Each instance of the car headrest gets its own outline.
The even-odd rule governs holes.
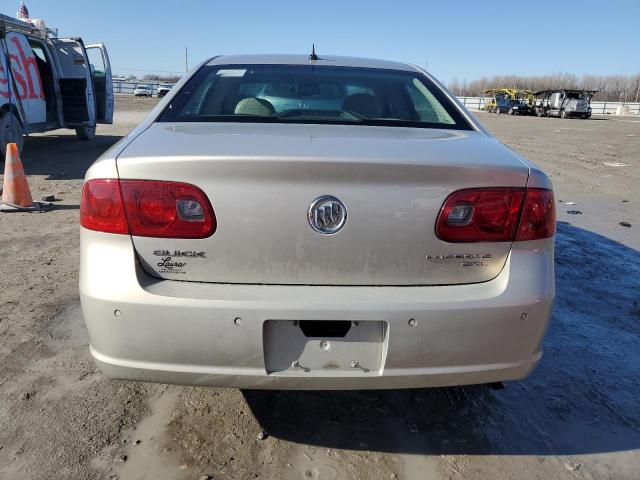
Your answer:
[[[234,110],[234,114],[244,115],[267,116],[273,116],[275,113],[275,107],[268,101],[261,98],[245,98],[237,103]]]

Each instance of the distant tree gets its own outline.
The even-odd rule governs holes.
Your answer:
[[[151,82],[170,83],[176,83],[181,77],[180,75],[166,74],[146,74],[143,76],[143,80]]]

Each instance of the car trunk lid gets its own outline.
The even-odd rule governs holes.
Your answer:
[[[456,190],[478,187],[526,187],[528,168],[507,148],[480,133],[471,131],[332,125],[209,123],[156,123],[135,139],[116,160],[120,178],[176,181],[196,185],[209,197],[218,222],[215,234],[206,239],[171,239],[132,237],[141,265],[151,274],[161,278],[218,283],[345,285],[438,285],[480,282],[494,278],[501,271],[512,245],[508,242],[457,244],[440,241],[434,232],[437,216],[446,198]],[[308,213],[312,203],[321,196],[331,196],[340,201],[346,212],[346,223],[336,234],[324,234],[314,229]]]

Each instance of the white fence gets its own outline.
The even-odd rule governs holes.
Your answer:
[[[158,86],[165,83],[160,82],[144,81],[131,81],[113,80],[113,89],[115,94],[133,94],[135,88],[139,86],[147,86],[151,87],[153,95],[157,95]]]
[[[631,115],[640,116],[640,103],[607,102],[597,101],[592,101],[591,103],[592,113],[598,115]],[[470,110],[479,110],[493,99],[490,97],[458,97],[458,100]]]
[[[640,116],[640,103],[627,103],[626,105],[622,102],[607,102],[593,101],[591,103],[592,113],[599,115],[631,115]],[[114,80],[113,82],[115,94],[133,94],[134,89],[138,86],[151,86],[153,95],[157,95],[157,89],[161,82],[130,81]],[[468,97],[462,96],[458,97],[459,101],[471,110],[479,110],[493,99],[490,97]]]

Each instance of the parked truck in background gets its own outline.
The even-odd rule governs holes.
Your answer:
[[[7,144],[14,141],[21,151],[23,144],[23,135],[65,128],[73,129],[81,140],[89,140],[94,137],[97,123],[112,123],[114,107],[113,87],[111,69],[106,48],[101,44],[85,45],[80,38],[57,38],[57,32],[46,28],[42,21],[22,21],[0,14],[0,149],[3,155]]]
[[[174,84],[170,84],[164,83],[158,86],[157,93],[158,98],[163,98],[170,91]]]
[[[534,108],[534,113],[538,116],[556,116],[560,118],[579,117],[585,119],[591,117],[592,111],[590,104],[591,100],[597,91],[590,90],[568,89],[562,89],[558,90],[548,90],[540,91],[535,93]]]
[[[134,90],[133,92],[135,97],[147,97],[151,98],[153,94],[153,89],[151,85],[137,85]]]

